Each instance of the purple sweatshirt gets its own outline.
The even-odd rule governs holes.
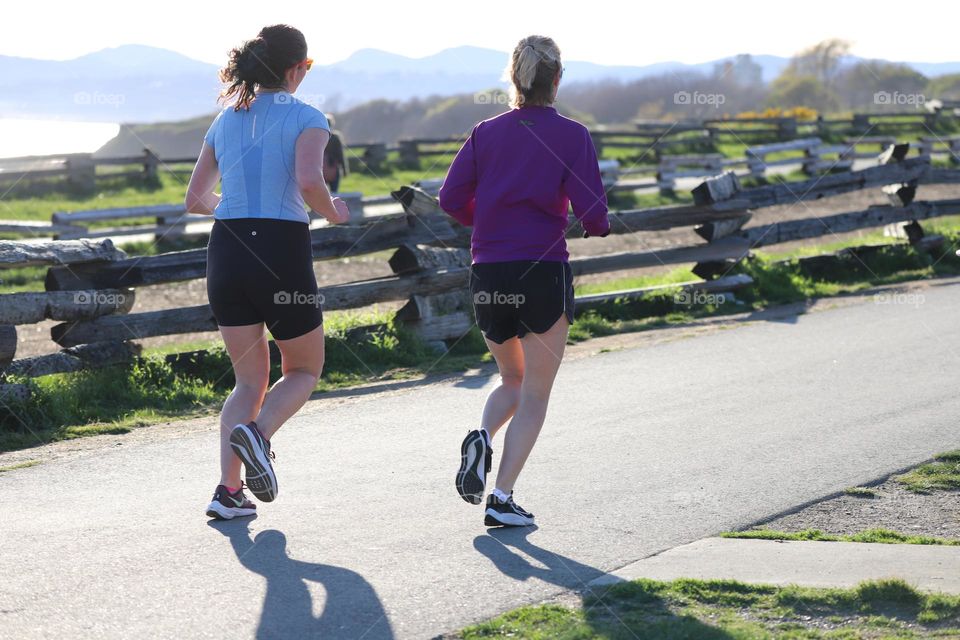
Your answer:
[[[598,236],[608,232],[607,203],[594,145],[586,127],[557,113],[555,108],[546,106],[523,106],[477,124],[453,161],[439,194],[440,207],[464,225],[472,226],[472,256],[475,263],[523,260],[568,261],[565,237],[568,223],[568,204],[589,235]]]

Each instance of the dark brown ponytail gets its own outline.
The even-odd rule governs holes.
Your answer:
[[[250,102],[255,98],[257,88],[275,89],[284,87],[286,71],[292,66],[304,60],[307,53],[306,41],[302,33],[294,27],[282,24],[264,27],[255,38],[244,42],[242,47],[231,49],[228,64],[219,72],[220,80],[227,85],[221,93],[219,99],[225,102],[235,98],[234,110],[249,109]]]

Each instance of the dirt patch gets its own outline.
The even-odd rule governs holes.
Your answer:
[[[815,503],[793,513],[773,519],[751,528],[793,532],[815,529],[834,535],[852,535],[868,529],[887,529],[908,535],[923,535],[943,538],[960,539],[960,491],[939,491],[923,494],[912,492],[892,477],[880,483],[869,487],[874,493],[874,497],[859,497],[845,494]]]

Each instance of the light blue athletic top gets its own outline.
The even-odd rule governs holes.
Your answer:
[[[248,218],[270,218],[306,222],[310,221],[295,176],[295,146],[300,133],[309,128],[329,129],[328,121],[321,111],[299,100],[286,91],[260,93],[246,109],[235,111],[231,105],[219,113],[211,125],[203,140],[214,149],[221,176],[222,198],[214,213],[217,219]]]

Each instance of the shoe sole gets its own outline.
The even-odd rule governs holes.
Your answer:
[[[230,444],[245,466],[245,483],[255,497],[262,502],[270,502],[274,500],[278,492],[278,484],[271,464],[263,448],[258,445],[256,437],[247,425],[239,425],[231,432]]]
[[[487,470],[485,469],[486,443],[485,438],[478,430],[465,437],[461,447],[461,464],[456,476],[456,488],[461,498],[471,504],[478,504],[482,502],[485,489],[485,481]]]
[[[206,514],[208,517],[219,520],[230,520],[236,517],[252,516],[256,513],[255,509],[232,508],[223,505],[218,502],[214,501],[207,507]]]
[[[489,527],[502,526],[528,526],[533,525],[535,521],[533,517],[527,517],[516,514],[506,514],[500,513],[492,509],[487,509],[485,515],[484,524]]]

